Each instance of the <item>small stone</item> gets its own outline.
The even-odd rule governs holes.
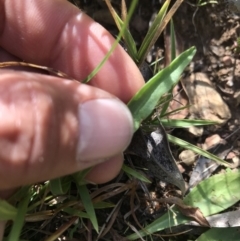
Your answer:
[[[232,159],[237,156],[236,155],[234,152],[229,152],[226,158],[227,159]]]
[[[185,150],[181,152],[179,156],[179,159],[184,163],[189,166],[191,165],[196,161],[197,157],[197,156],[193,151],[189,150]]]
[[[227,86],[229,87],[233,87],[234,85],[233,78],[230,78],[226,83]]]
[[[232,161],[232,163],[230,167],[232,168],[236,168],[240,166],[240,160],[238,156],[236,156],[231,159]]]
[[[223,57],[222,58],[222,62],[224,65],[224,66],[228,67],[232,65],[232,58],[229,56],[225,56]]]
[[[205,143],[202,146],[203,149],[206,150],[210,149],[215,146],[221,143],[224,143],[224,140],[217,134],[213,134],[215,135],[209,136],[209,137],[205,139]]]
[[[229,108],[222,98],[222,97],[215,89],[213,85],[206,74],[200,72],[192,74],[188,77],[182,79],[182,82],[185,88],[184,89],[186,92],[189,99],[190,106],[189,110],[192,117],[192,119],[198,119],[209,120],[217,122],[219,124],[217,126],[225,124],[231,117],[231,113]],[[199,130],[197,135],[200,136]],[[222,71],[222,73],[224,72],[226,71]]]
[[[234,95],[234,98],[236,102],[235,101],[237,107],[240,103],[240,90],[238,91],[236,91]]]
[[[232,158],[232,160],[234,164],[234,166],[235,168],[239,166],[240,165],[240,161],[239,157],[236,156]]]
[[[177,165],[180,172],[180,173],[184,173],[186,170],[180,163]]]
[[[204,129],[203,127],[190,126],[192,127],[188,128],[188,131],[196,137],[199,137],[203,135]]]
[[[163,189],[165,189],[167,185],[167,183],[162,181],[159,181],[159,186]]]

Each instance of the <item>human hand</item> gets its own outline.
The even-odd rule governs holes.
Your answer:
[[[119,45],[106,63],[90,83],[90,86],[59,78],[25,71],[0,70],[1,77],[0,82],[0,189],[5,190],[19,186],[63,176],[95,165],[86,180],[96,183],[106,182],[116,176],[122,165],[122,152],[129,145],[133,132],[132,118],[127,108],[119,99],[126,103],[140,89],[144,82],[140,73],[134,63]],[[100,62],[113,44],[114,40],[107,31],[65,0],[27,0],[23,1],[13,0],[0,0],[0,44],[1,48],[0,61],[20,60],[54,68],[59,70],[78,80],[83,80]]]

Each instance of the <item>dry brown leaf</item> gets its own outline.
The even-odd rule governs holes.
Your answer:
[[[207,220],[204,216],[199,208],[195,207],[189,206],[185,204],[184,203],[182,199],[175,197],[169,197],[171,198],[167,198],[157,199],[157,201],[167,203],[175,204],[179,210],[183,215],[192,219],[201,225],[201,226],[210,227],[210,226]]]

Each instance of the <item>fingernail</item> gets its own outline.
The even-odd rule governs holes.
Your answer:
[[[86,160],[100,159],[110,157],[122,152],[126,149],[130,142],[133,134],[133,121],[132,116],[127,106],[117,99],[94,99],[96,100],[91,100],[79,105],[78,113],[79,123],[79,138],[77,148],[77,161]]]

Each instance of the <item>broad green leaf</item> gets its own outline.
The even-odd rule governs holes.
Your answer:
[[[187,223],[189,220],[185,217],[175,208],[171,209],[173,210],[170,210],[159,218],[157,219],[153,222],[145,227],[144,228],[145,231],[138,231],[142,238],[143,237],[165,229],[180,225],[181,224]],[[128,241],[129,240],[138,240],[139,238],[139,236],[138,235],[134,233],[126,237]]]
[[[191,191],[183,200],[186,205],[194,206],[199,208],[205,217],[209,216],[222,211],[230,207],[234,204],[240,200],[239,184],[240,182],[240,170],[235,172],[231,171],[224,174],[218,174],[207,179],[203,181],[198,185],[191,190]],[[144,228],[145,231],[140,231],[141,237],[175,226],[186,223],[190,220],[179,212],[175,206],[173,209],[145,227]],[[133,234],[126,237],[130,240],[135,240],[139,238],[137,234]]]
[[[184,203],[191,206],[200,207],[201,210],[204,216],[212,215],[220,212],[231,206],[235,203],[240,200],[239,183],[240,185],[240,171],[232,171],[225,174],[218,174],[211,177],[205,180],[198,185],[192,189],[191,193],[184,198]]]
[[[128,104],[128,106],[133,116],[134,120],[134,125],[136,131],[138,129],[142,121],[148,117],[152,112],[157,104],[161,96],[169,91],[178,81],[181,75],[185,68],[191,61],[196,51],[195,47],[191,47],[179,56],[167,67],[161,71],[149,80],[137,94],[132,98]]]
[[[0,221],[3,220],[14,220],[17,214],[17,209],[6,201],[7,200],[1,200],[0,198]]]
[[[96,215],[92,201],[87,188],[85,185],[77,185],[80,196],[84,207],[90,219],[95,230],[98,232],[98,223]]]
[[[200,236],[200,237],[195,240],[197,241],[239,241],[240,239],[240,231],[239,227],[230,227],[228,228],[212,228],[207,231]]]
[[[168,135],[168,140],[173,143],[182,147],[185,149],[191,150],[198,154],[215,161],[221,165],[227,166],[228,168],[229,164],[229,163],[221,159],[213,154],[198,147],[190,143],[178,138],[173,136],[169,134]]]

